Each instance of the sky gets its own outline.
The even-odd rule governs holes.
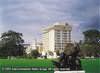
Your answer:
[[[0,33],[10,30],[12,30],[23,33],[23,37],[26,43],[27,42],[31,42],[35,39],[36,39],[40,40],[42,36],[42,28],[46,27],[47,26],[51,25],[56,22],[65,22],[69,23],[72,27],[73,28],[72,33],[72,40],[79,41],[81,39],[83,39],[83,36],[82,32],[88,29],[92,29],[90,28],[96,29],[100,29],[100,0],[0,0]]]

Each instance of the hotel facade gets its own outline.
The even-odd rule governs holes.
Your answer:
[[[53,52],[52,56],[53,54],[54,56],[54,54],[57,50],[62,51],[63,51],[67,43],[71,43],[71,34],[72,28],[68,23],[62,22],[58,22],[60,23],[55,23],[51,26],[48,27],[43,30],[43,40],[42,38],[43,44],[43,54],[46,53],[49,55],[50,55],[49,52]]]

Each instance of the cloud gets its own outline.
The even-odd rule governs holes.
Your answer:
[[[0,32],[1,33],[3,32],[4,28],[2,20],[2,8],[0,6]],[[2,35],[0,34],[0,36]]]
[[[77,37],[79,37],[77,36],[81,37],[81,33],[83,29],[87,28],[91,28],[94,27],[98,29],[100,27],[100,23],[97,21],[100,21],[99,10],[100,7],[99,2],[100,4],[99,0],[61,0],[28,0],[1,0],[0,8],[1,6],[2,8],[2,19],[3,25],[6,29],[5,30],[9,29],[13,29],[17,31],[22,32],[24,33],[27,39],[32,38],[32,36],[36,36],[36,37],[40,36],[40,29],[44,26],[51,24],[55,22],[66,21],[73,26],[73,38],[79,40]],[[78,32],[77,35],[74,33]],[[25,31],[26,30],[28,31]]]

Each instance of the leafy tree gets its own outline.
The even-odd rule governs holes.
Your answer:
[[[98,44],[99,43],[100,37],[100,31],[95,29],[90,29],[92,30],[88,30],[84,32],[83,32],[85,39],[85,43],[92,43],[95,44],[93,43]]]
[[[6,56],[4,57],[11,56],[22,56],[24,53],[24,49],[23,45],[24,41],[22,38],[23,34],[22,36],[22,33],[15,32],[15,31],[10,30],[7,32],[2,33],[1,37],[1,41],[0,42],[1,42],[0,47],[0,56]]]
[[[100,39],[100,31],[95,29],[90,29],[92,30],[88,30],[84,32],[83,31],[84,37],[84,42],[81,46],[83,54],[87,56],[99,56],[100,54],[100,41],[99,43]]]
[[[38,50],[32,50],[31,52],[31,56],[34,58],[36,58],[40,55],[39,54]]]

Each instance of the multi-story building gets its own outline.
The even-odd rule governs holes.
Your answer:
[[[30,51],[37,49],[37,41],[36,40],[32,40],[34,41],[28,45],[27,45],[26,49],[26,53],[29,54],[32,52]]]
[[[40,42],[36,42],[38,41],[34,40],[33,43],[29,44],[24,44],[24,46],[26,49],[26,53],[29,54],[34,50],[36,50],[41,54],[43,50],[42,43]]]
[[[48,27],[43,30],[43,48],[44,50],[43,51],[44,53],[53,52],[53,53],[58,50],[61,51],[64,49],[67,43],[71,43],[71,32],[72,28],[68,23],[60,22],[61,23],[56,23],[51,26]]]

